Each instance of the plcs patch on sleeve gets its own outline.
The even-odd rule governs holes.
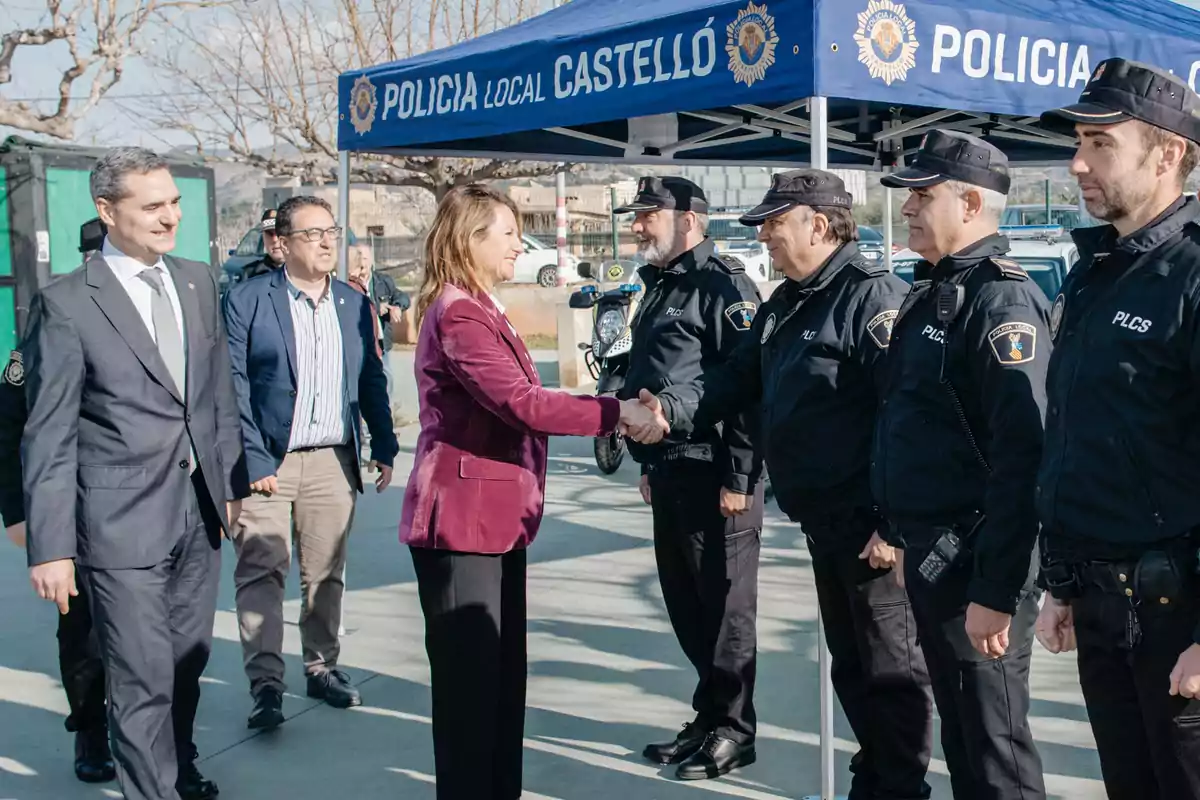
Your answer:
[[[751,329],[757,308],[757,304],[750,301],[743,301],[734,304],[725,309],[724,315],[735,328],[740,331],[747,331]]]
[[[987,336],[991,348],[998,362],[1003,365],[1017,365],[1033,361],[1036,355],[1036,328],[1032,324],[1021,322],[1009,322],[998,326]]]
[[[22,354],[17,350],[11,351],[9,362],[3,372],[3,381],[14,386],[22,386],[25,381],[25,377]]]
[[[878,314],[869,321],[866,327],[867,333],[879,348],[886,350],[889,346],[893,328],[895,321],[898,316],[898,310],[890,310]]]

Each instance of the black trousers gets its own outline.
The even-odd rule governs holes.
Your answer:
[[[80,579],[77,583],[78,596],[70,598],[68,614],[58,616],[57,637],[60,672],[70,711],[65,723],[67,731],[76,732],[107,730],[105,673],[93,627],[86,581]]]
[[[482,555],[410,547],[426,629],[426,645],[431,671],[436,788],[437,800],[516,800],[521,794],[527,667],[526,634],[526,550],[517,550],[501,555]]]
[[[955,800],[1042,800],[1046,797],[1041,763],[1028,722],[1030,704],[1029,673],[1039,596],[1032,584],[1023,591],[1010,626],[1008,653],[997,659],[988,658],[974,649],[965,633],[966,591],[972,568],[969,560],[951,569],[932,587],[916,572],[929,549],[910,545],[905,552],[906,587],[911,600],[919,637],[932,682],[934,696],[941,721],[941,741]]]
[[[861,748],[850,763],[853,779],[848,800],[925,800],[932,791],[925,779],[932,749],[932,689],[908,597],[890,569],[875,569],[858,556],[882,521],[869,510],[861,509],[812,516],[801,523],[808,540],[825,637],[830,651],[833,687]]]
[[[757,729],[753,695],[756,672],[756,642],[757,582],[764,495],[760,481],[749,513],[727,519],[718,510],[722,475],[710,463],[685,460],[655,467],[650,476],[656,562],[667,611],[678,641],[699,676],[692,700],[698,725],[739,743],[753,741]]]
[[[209,659],[220,569],[219,531],[202,518],[194,494],[189,494],[186,531],[164,561],[145,569],[81,570],[89,591],[94,625],[107,677],[110,728],[119,783],[126,800],[177,800],[175,785],[179,766],[197,758],[192,736],[200,694],[199,681]]]
[[[1127,597],[1117,591],[1089,587],[1071,603],[1078,646],[1079,675],[1091,725],[1096,741],[1107,794],[1110,800],[1200,800],[1200,700],[1169,695],[1169,677],[1180,654],[1193,644],[1192,633],[1200,612],[1200,603],[1194,589],[1178,601],[1163,605],[1157,597]],[[1133,613],[1141,634],[1130,648],[1129,629]],[[1134,573],[1131,567],[1127,574],[1132,581]]]

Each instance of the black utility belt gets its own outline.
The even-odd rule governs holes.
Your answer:
[[[1078,597],[1088,590],[1096,590],[1110,594],[1122,595],[1136,602],[1145,601],[1167,605],[1195,596],[1200,582],[1200,555],[1195,536],[1188,536],[1184,547],[1149,549],[1136,558],[1121,560],[1100,560],[1075,562],[1051,561],[1043,563],[1041,570],[1042,580],[1050,593],[1058,600],[1070,600]]]
[[[682,444],[678,445],[670,445],[664,448],[656,455],[655,462],[659,464],[688,460],[712,463],[715,459],[714,447],[710,444]]]

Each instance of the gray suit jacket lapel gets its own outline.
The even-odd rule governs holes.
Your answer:
[[[181,389],[176,388],[169,372],[148,329],[129,296],[101,254],[94,254],[86,263],[87,282],[92,291],[92,298],[153,379],[169,391],[180,403],[184,402]]]

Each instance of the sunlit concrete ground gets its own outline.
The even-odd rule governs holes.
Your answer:
[[[757,764],[725,780],[684,784],[673,780],[669,770],[643,762],[638,754],[646,742],[671,736],[690,715],[692,676],[668,626],[654,570],[649,511],[636,493],[637,467],[628,461],[614,476],[602,476],[593,463],[589,440],[555,439],[552,443],[546,519],[530,556],[530,672],[524,795],[531,800],[684,800],[691,797],[798,798],[819,792],[819,716],[814,594],[808,557],[799,529],[771,509],[761,561],[757,706],[760,718]],[[317,798],[434,800],[428,675],[414,575],[407,552],[397,543],[397,523],[417,430],[413,425],[403,429],[394,488],[361,500],[351,541],[342,662],[362,688],[365,705],[352,711],[336,711],[305,698],[296,628],[299,605],[295,570],[289,583],[287,723],[275,734],[251,736],[244,726],[250,707],[234,616],[231,551],[226,549],[213,655],[206,679],[196,735],[204,774],[220,783],[222,800],[313,800]],[[100,787],[80,785],[71,772],[72,738],[62,727],[67,705],[57,678],[53,609],[29,591],[22,554],[3,541],[0,554],[0,800],[86,800],[119,796],[113,784]],[[1102,798],[1099,768],[1071,657],[1052,657],[1039,649],[1033,668],[1033,729],[1045,763],[1048,789],[1055,798]],[[398,400],[415,417],[410,353],[393,353]],[[839,788],[845,791],[853,738],[840,712],[835,730]],[[930,775],[936,798],[950,798],[944,764],[937,760]],[[543,375],[554,381],[553,353],[538,353]]]

